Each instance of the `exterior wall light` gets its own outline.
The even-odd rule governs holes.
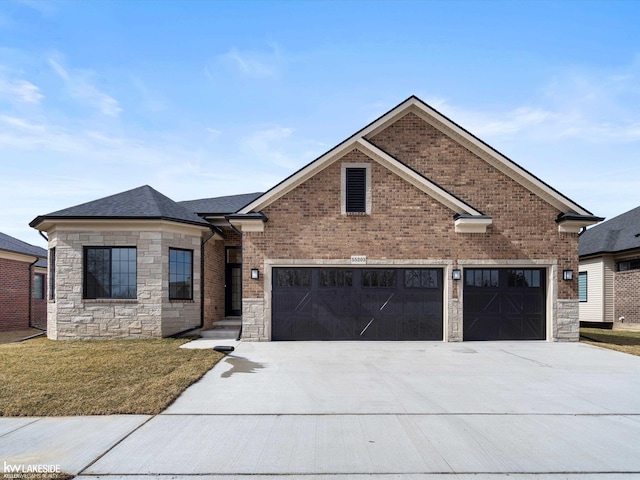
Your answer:
[[[460,280],[461,278],[461,270],[459,269],[453,269],[452,272],[452,279],[455,280]]]
[[[258,278],[259,280],[259,270],[256,268],[252,268],[251,271],[251,279],[257,280]]]
[[[568,281],[573,280],[573,270],[563,270],[563,280]]]

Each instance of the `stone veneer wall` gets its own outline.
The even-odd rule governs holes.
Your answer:
[[[553,340],[558,341],[579,341],[579,300],[558,300],[556,304],[556,321],[554,325],[554,331]]]
[[[200,255],[201,229],[187,226],[162,224],[158,222],[148,225],[141,222],[133,227],[101,230],[94,222],[92,231],[86,231],[81,226],[74,230],[59,230],[49,232],[49,248],[56,248],[55,300],[49,300],[48,309],[49,326],[48,333],[50,339],[155,338],[166,336],[200,325]],[[137,247],[137,299],[83,299],[83,250],[85,246]],[[170,301],[168,297],[168,256],[170,247],[193,250],[193,300]]]

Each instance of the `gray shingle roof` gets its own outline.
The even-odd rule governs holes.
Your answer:
[[[582,234],[579,238],[579,256],[593,255],[599,253],[611,253],[640,248],[640,206],[627,212],[591,228]]]
[[[43,248],[29,244],[20,240],[0,232],[0,250],[3,250],[16,253],[35,256],[47,259],[47,251]]]
[[[178,203],[191,211],[201,215],[214,214],[230,214],[236,212],[246,205],[252,202],[264,193],[261,192],[227,196],[178,202]]]
[[[197,225],[210,226],[210,224],[186,208],[147,185],[131,190],[40,216],[33,220],[30,224],[33,228],[44,220],[51,219],[159,219]]]

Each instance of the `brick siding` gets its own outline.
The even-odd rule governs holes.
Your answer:
[[[224,232],[227,238],[223,241],[217,240],[210,240],[205,246],[205,305],[204,303],[205,314],[204,329],[211,328],[214,322],[221,320],[225,318],[225,285],[226,281],[225,274],[226,260],[225,255],[226,247],[235,246],[241,246],[242,240],[240,236],[234,231],[227,228]]]
[[[616,272],[614,283],[614,303],[615,307],[614,320],[617,322],[620,317],[624,317],[624,324],[631,323],[640,324],[640,270],[629,270],[631,271]]]
[[[29,328],[29,263],[20,261],[0,258],[0,329],[5,330],[12,330]]]
[[[351,255],[364,255],[375,261],[417,259],[452,260],[454,265],[460,260],[547,260],[555,265],[557,299],[577,300],[577,274],[573,281],[561,281],[562,269],[578,270],[578,234],[560,233],[555,220],[560,212],[534,194],[414,115],[410,113],[372,138],[373,143],[493,219],[485,234],[462,234],[454,232],[454,212],[357,150],[348,153],[264,209],[269,219],[263,232],[244,232],[244,238],[243,298],[253,301],[264,296],[264,275],[257,281],[249,278],[251,266],[263,266],[266,259],[349,259]],[[341,214],[341,163],[371,163],[372,191],[371,215],[350,216]],[[574,341],[576,337],[572,331],[565,335]],[[553,335],[559,332],[556,324]]]
[[[30,290],[29,277],[29,266],[31,262],[25,262],[16,260],[0,258],[0,331],[4,331],[20,329],[26,329],[30,327],[29,312],[29,294]],[[39,300],[31,299],[31,325],[39,328],[46,329],[46,299]]]

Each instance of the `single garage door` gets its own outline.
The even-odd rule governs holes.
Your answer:
[[[463,340],[544,340],[546,336],[546,302],[545,269],[465,269],[463,311]]]
[[[273,268],[272,309],[272,340],[443,340],[443,306],[442,269],[328,268]]]

